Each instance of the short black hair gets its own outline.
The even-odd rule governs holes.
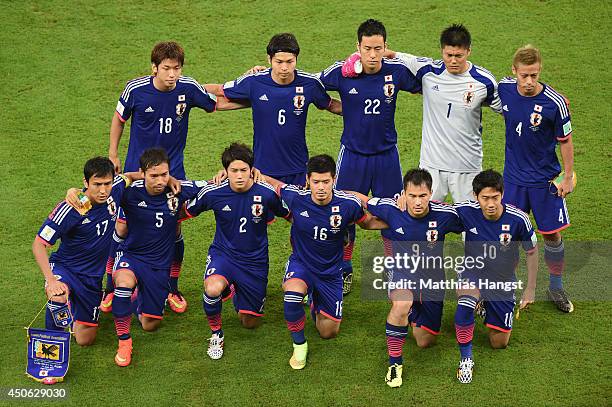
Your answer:
[[[330,156],[326,154],[321,154],[310,158],[307,163],[307,176],[310,177],[312,173],[318,173],[322,174],[327,173],[331,173],[332,179],[336,174],[336,165],[334,159]]]
[[[226,148],[222,154],[221,159],[223,167],[227,170],[227,169],[232,162],[238,160],[242,161],[248,164],[252,169],[254,161],[253,151],[247,145],[237,142],[233,142],[230,146]]]
[[[425,169],[419,168],[415,168],[407,171],[404,176],[403,181],[403,185],[405,190],[409,183],[410,183],[416,186],[425,185],[431,192],[432,188],[432,183],[433,183],[431,174]]]
[[[444,29],[441,34],[440,39],[440,44],[442,49],[445,46],[451,46],[464,48],[469,49],[471,46],[471,36],[468,30],[464,25],[460,24],[452,24],[452,25]]]
[[[290,33],[281,33],[273,36],[270,40],[268,44],[266,50],[267,54],[271,59],[277,52],[287,52],[293,54],[297,57],[300,51],[299,45],[296,38],[294,34]]]
[[[161,148],[151,148],[144,151],[140,157],[139,162],[141,171],[145,172],[149,169],[156,166],[166,163],[169,165],[169,158],[167,154],[165,149]]]
[[[92,176],[102,177],[110,175],[112,178],[114,175],[114,166],[112,162],[109,158],[105,157],[98,156],[88,160],[84,166],[84,179],[88,182]]]
[[[486,188],[492,188],[497,191],[503,194],[504,190],[504,184],[502,175],[498,172],[492,169],[488,169],[479,173],[472,181],[472,185],[474,193],[478,196],[481,191]]]
[[[385,27],[382,22],[374,19],[369,19],[359,25],[357,32],[358,42],[361,43],[363,36],[369,37],[377,35],[381,35],[386,43],[386,36],[387,36]]]

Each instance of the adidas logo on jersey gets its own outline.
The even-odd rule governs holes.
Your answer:
[[[264,94],[260,96],[259,99],[260,100],[264,101],[268,101],[268,98],[266,94]]]
[[[155,112],[154,111],[154,109],[150,106],[144,111],[147,113]]]
[[[398,227],[400,228],[395,229],[395,232],[402,234],[404,234],[403,228],[402,227]]]
[[[354,95],[358,94],[358,90],[357,92],[356,88],[352,88],[348,93]]]
[[[231,207],[230,209],[229,205],[225,205],[222,209],[222,211],[231,211]]]
[[[506,106],[508,105],[503,105],[503,110],[505,111],[509,111],[508,107]]]
[[[306,210],[300,213],[300,215],[304,217],[309,217],[309,215],[307,211]]]
[[[472,228],[469,230],[469,231],[474,234],[478,234],[476,227]]]
[[[83,226],[85,224],[91,223],[91,221],[87,218],[85,218],[82,222]]]
[[[438,85],[434,85],[431,89],[434,91],[439,91],[439,89]]]
[[[144,201],[142,201],[136,206],[146,208],[147,206],[146,202]]]

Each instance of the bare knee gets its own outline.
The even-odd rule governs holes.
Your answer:
[[[317,322],[316,326],[320,336],[323,339],[332,339],[338,336],[339,331],[340,327],[340,324],[334,321],[332,321],[324,317],[321,317],[321,313],[317,317]]]
[[[207,296],[211,298],[215,298],[220,296],[227,284],[223,278],[215,277],[210,277],[205,280],[205,291]]]
[[[319,331],[319,334],[322,339],[332,339],[337,337],[339,330],[333,330],[329,329],[331,330],[323,330]]]
[[[90,336],[86,335],[75,335],[75,338],[78,345],[83,346],[90,346],[94,344],[95,340],[95,335]]]
[[[149,332],[156,331],[159,327],[161,323],[160,319],[149,318],[147,317],[143,317],[141,321],[141,323],[143,330]]]
[[[254,329],[260,326],[262,322],[260,317],[258,317],[246,314],[238,314],[240,315],[240,319],[241,325],[245,328],[250,329]]]
[[[491,332],[489,336],[489,340],[490,344],[493,349],[504,349],[508,346],[510,338],[510,333],[501,332],[497,332],[495,333]]]
[[[420,337],[415,337],[416,341],[417,347],[422,348],[427,348],[433,346],[436,342],[436,338],[433,334],[428,336]]]
[[[90,346],[94,344],[96,338],[97,332],[97,326],[86,326],[82,324],[75,323],[75,338],[78,345],[83,346]]]

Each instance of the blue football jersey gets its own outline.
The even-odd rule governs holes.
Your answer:
[[[280,195],[285,206],[292,212],[293,220],[291,231],[291,239],[295,256],[315,274],[329,276],[339,274],[342,261],[344,238],[349,225],[362,221],[365,217],[360,201],[353,195],[334,190],[332,199],[329,204],[322,206],[313,202],[310,190],[305,190],[293,185],[285,185],[280,190]]]
[[[383,237],[393,242],[409,242],[419,245],[418,255],[443,257],[443,243],[447,233],[459,233],[463,231],[463,226],[455,209],[448,204],[433,202],[429,202],[429,212],[424,217],[418,218],[413,217],[406,211],[399,209],[393,199],[373,197],[368,202],[368,211],[388,224],[389,228],[383,231]],[[399,244],[391,253],[405,253],[414,254],[414,248]]]
[[[214,112],[216,103],[216,97],[208,93],[198,82],[191,78],[182,76],[178,80],[174,89],[167,92],[158,91],[153,84],[153,76],[146,76],[128,82],[117,104],[116,111],[121,121],[126,122],[131,116],[130,139],[127,154],[124,165],[124,172],[139,171],[139,157],[147,148],[161,147],[166,150],[170,160],[170,172],[176,179],[186,179],[183,161],[183,152],[185,148],[188,129],[189,114],[192,107],[199,107],[208,112]]]
[[[57,239],[62,239],[58,249],[50,255],[50,262],[60,264],[74,273],[88,276],[101,277],[104,273],[116,220],[119,203],[126,188],[127,179],[117,175],[113,181],[112,192],[104,204],[94,205],[84,216],[64,201],[60,202],[51,213],[40,228],[37,237],[42,243],[48,246],[54,245]]]
[[[527,214],[511,205],[503,204],[504,210],[501,217],[497,221],[486,220],[478,203],[474,201],[465,201],[455,204],[454,206],[464,226],[466,234],[465,243],[465,255],[475,259],[479,257],[484,259],[485,272],[501,277],[514,279],[514,273],[519,261],[519,244],[526,251],[532,251],[537,246],[537,237]]]
[[[499,82],[498,90],[506,127],[506,135],[504,179],[509,182],[523,186],[545,186],[561,172],[561,167],[555,151],[558,141],[566,140],[572,133],[572,129],[569,110],[563,97],[548,85],[543,84],[543,90],[538,95],[531,97],[522,96],[518,91],[515,78],[506,78]]]
[[[126,253],[140,261],[157,268],[170,267],[174,253],[174,245],[176,238],[176,228],[180,209],[183,203],[196,196],[201,189],[208,184],[204,181],[181,181],[181,191],[179,195],[175,195],[168,186],[162,194],[156,195],[150,195],[145,188],[144,179],[134,182],[125,192],[121,201],[121,206],[128,220],[129,232],[127,238],[118,246],[118,251]]]
[[[202,189],[197,196],[188,202],[186,206],[186,213],[189,217],[198,215],[207,210],[213,210],[216,222],[216,231],[211,247],[218,249],[239,262],[256,265],[268,265],[268,248],[267,225],[273,221],[275,216],[288,217],[290,213],[282,204],[271,185],[263,182],[255,183],[248,191],[240,193],[233,191],[227,180],[219,185],[210,185]]]
[[[331,104],[331,99],[317,76],[297,70],[295,72],[295,78],[292,83],[285,85],[278,84],[272,79],[270,68],[257,73],[244,75],[237,79],[224,84],[223,89],[224,95],[229,99],[238,99],[249,100],[252,105],[254,165],[264,173],[273,176],[283,176],[305,172],[308,155],[305,133],[308,109],[312,103],[319,109],[326,109]]]
[[[338,62],[332,65],[320,74],[321,79],[327,90],[338,91],[342,102],[343,118],[344,127],[341,142],[345,146],[352,151],[363,154],[376,154],[394,148],[397,142],[397,133],[394,120],[396,108],[397,93],[401,90],[417,93],[421,91],[421,85],[409,69],[405,62],[399,59],[382,59],[382,69],[374,74],[362,74],[353,78],[342,77],[341,69],[343,62]]]

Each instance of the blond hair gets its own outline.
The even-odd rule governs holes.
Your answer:
[[[542,62],[541,54],[539,49],[530,44],[528,44],[516,50],[513,59],[513,66],[517,67],[519,64],[526,65],[531,65]]]

